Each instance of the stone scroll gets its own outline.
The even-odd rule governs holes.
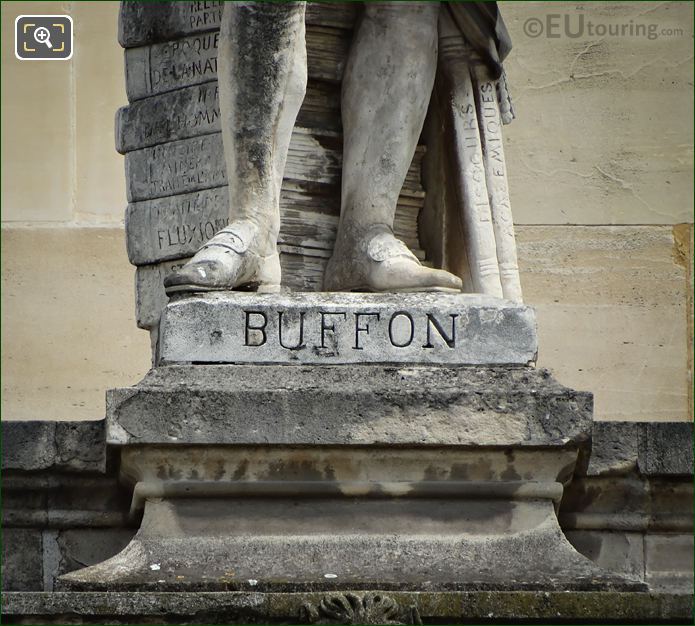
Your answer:
[[[126,215],[126,236],[129,259],[136,267],[136,320],[141,328],[155,328],[167,299],[161,282],[171,270],[181,266],[201,245],[226,224],[228,215],[226,170],[223,156],[217,88],[217,53],[222,2],[121,2],[119,41],[125,49],[126,88],[129,104],[118,111],[116,121],[116,146],[125,157],[128,204]],[[342,144],[340,109],[340,85],[358,9],[353,3],[308,3],[306,16],[309,83],[290,146],[281,197],[282,226],[279,238],[284,286],[292,290],[320,290],[323,270],[332,250],[339,215]],[[399,199],[394,231],[422,261],[425,255],[419,244],[417,219],[426,197],[419,178],[425,148],[420,146],[415,155]]]

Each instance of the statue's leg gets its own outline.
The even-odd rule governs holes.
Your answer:
[[[436,70],[438,3],[397,2],[371,3],[365,3],[365,15],[353,43],[343,82],[342,107],[344,138],[341,219],[334,253],[326,269],[324,288],[331,290],[413,291],[461,290],[461,280],[448,272],[423,267],[405,245],[393,236],[392,228],[398,197],[414,154],[430,100]]]
[[[230,224],[204,245],[187,265],[164,282],[168,293],[256,287],[259,291],[277,291],[280,287],[280,269],[277,240],[280,224],[279,201],[283,175],[292,129],[306,90],[305,2],[228,2],[224,5],[218,62],[219,97],[223,140],[229,188]]]

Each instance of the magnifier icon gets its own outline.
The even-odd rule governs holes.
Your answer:
[[[50,50],[52,47],[50,40],[50,31],[45,27],[37,27],[34,32],[34,38],[37,43],[41,43],[46,45]]]

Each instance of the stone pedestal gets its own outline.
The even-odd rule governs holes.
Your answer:
[[[592,395],[563,388],[546,372],[525,365],[536,356],[533,311],[507,302],[454,296],[435,309],[428,297],[325,295],[311,298],[221,294],[186,299],[169,305],[162,324],[159,364],[134,388],[111,390],[107,400],[107,442],[121,449],[121,479],[133,486],[132,515],[143,515],[140,529],[126,550],[106,562],[62,577],[70,589],[292,592],[518,590],[641,590],[645,585],[602,570],[573,549],[559,527],[556,510],[592,424]],[[305,345],[287,365],[252,363],[254,353],[274,362],[282,360],[280,343],[281,313],[289,320],[306,320]],[[322,329],[332,337],[331,351],[315,347]],[[346,324],[326,330],[325,312]],[[388,334],[393,319],[407,324]],[[258,316],[249,325],[248,311]],[[381,350],[385,363],[375,363]],[[359,364],[355,353],[367,355]]]

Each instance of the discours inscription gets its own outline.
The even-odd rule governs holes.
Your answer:
[[[290,294],[271,297],[240,292],[226,292],[173,300],[165,309],[160,350],[163,362],[370,363],[374,362],[488,364],[501,363],[525,364],[535,359],[536,346],[534,314],[530,308],[487,297],[461,294]]]
[[[221,132],[198,137],[165,143],[127,153],[125,160],[128,198],[130,202],[146,200],[227,185]],[[323,133],[295,126],[290,143],[283,180],[303,185],[316,191],[317,186],[324,187],[324,194],[336,193],[340,183],[342,159],[339,147],[340,136],[330,132]],[[418,149],[411,164],[401,194],[415,198],[425,197],[420,182],[420,166],[423,150]]]
[[[194,138],[171,142],[127,153],[126,162],[129,201],[145,200],[226,185],[226,173],[221,134],[216,133]],[[320,137],[305,129],[295,128],[290,145],[284,179],[302,182],[335,186],[339,184],[341,161],[340,154],[334,146],[336,138],[329,135]]]

